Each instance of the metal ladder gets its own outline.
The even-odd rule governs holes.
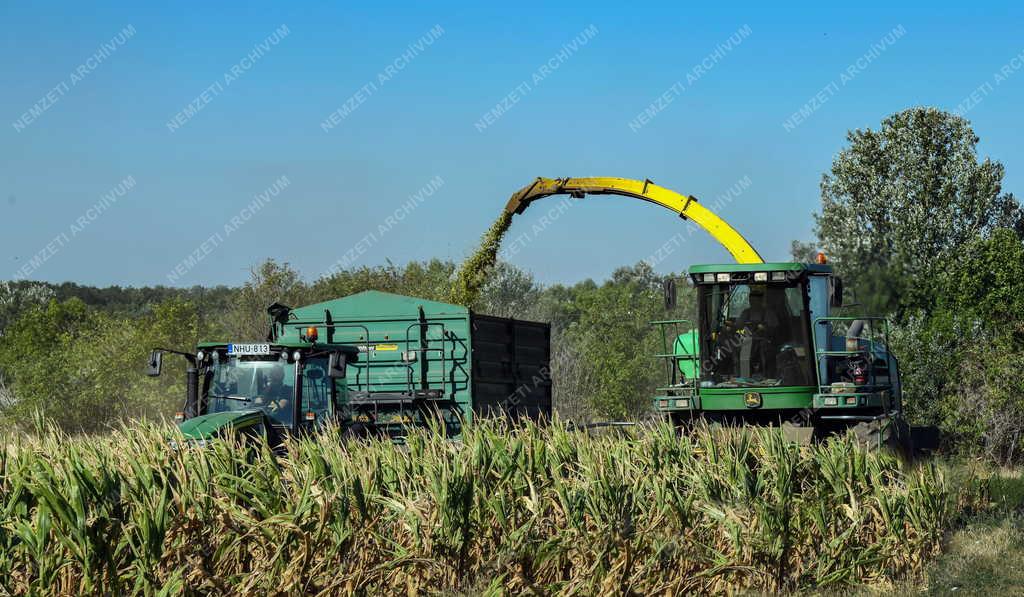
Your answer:
[[[663,352],[653,356],[657,359],[663,360],[667,369],[666,373],[667,386],[654,388],[657,393],[656,400],[666,402],[658,406],[667,407],[675,407],[677,400],[686,399],[688,403],[687,407],[692,410],[696,405],[698,378],[700,374],[700,367],[698,351],[695,346],[693,355],[677,354],[673,351],[675,343],[682,333],[695,328],[693,321],[686,319],[652,321],[651,325],[657,326],[661,334]],[[691,378],[686,378],[681,371],[680,364],[686,361],[693,362],[693,371],[697,374]],[[686,325],[688,329],[680,331],[680,326]]]

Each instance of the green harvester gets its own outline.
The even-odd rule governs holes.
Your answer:
[[[695,320],[670,320],[653,322],[661,329],[663,350],[656,357],[664,361],[666,380],[653,399],[655,409],[680,427],[699,421],[727,424],[763,424],[784,426],[798,436],[822,436],[852,428],[870,444],[909,450],[910,435],[902,417],[901,387],[898,361],[888,348],[888,327],[885,318],[839,315],[843,302],[843,285],[821,255],[817,264],[779,263],[696,265],[687,272],[697,294],[697,312]],[[674,303],[674,288],[666,290],[669,303]]]

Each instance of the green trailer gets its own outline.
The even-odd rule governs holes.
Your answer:
[[[457,437],[463,424],[477,417],[504,417],[539,420],[550,417],[552,406],[552,387],[550,371],[550,325],[481,315],[459,305],[376,291],[366,291],[350,296],[294,309],[275,323],[273,334],[276,339],[301,341],[313,335],[330,343],[350,346],[358,350],[360,359],[349,366],[347,374],[348,401],[344,406],[354,429],[364,433],[379,432],[394,437],[404,435],[409,425],[425,425],[429,419],[443,421],[448,435]]]

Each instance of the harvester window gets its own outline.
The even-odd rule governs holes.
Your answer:
[[[807,311],[803,287],[798,283],[788,284],[721,284],[702,286],[701,307],[703,311],[701,340],[704,357],[702,383],[711,387],[813,386],[813,365],[808,334]]]

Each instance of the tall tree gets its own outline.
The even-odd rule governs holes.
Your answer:
[[[43,283],[26,281],[1,281],[0,286],[0,338],[4,334],[4,330],[16,320],[22,313],[35,306],[45,305],[54,297],[54,293],[50,287]]]
[[[965,118],[931,108],[912,108],[885,118],[879,130],[854,130],[847,135],[849,146],[839,153],[821,183],[822,211],[816,217],[816,231],[826,252],[857,288],[884,295],[884,307],[899,307],[933,272],[941,255],[949,255],[980,235],[984,236],[997,227],[1011,228],[1024,235],[1024,215],[1014,196],[1002,192],[1003,165],[987,158],[979,162],[976,147],[979,140]]]
[[[806,243],[796,240],[792,240],[790,248],[790,255],[793,260],[800,263],[813,263],[818,252],[817,245],[813,242]]]
[[[256,267],[252,268],[250,280],[239,290],[234,306],[226,317],[226,326],[229,338],[236,340],[258,340],[266,337],[269,327],[269,318],[266,308],[277,301],[292,307],[304,305],[309,301],[310,292],[298,273],[287,263],[279,264],[271,258]]]

